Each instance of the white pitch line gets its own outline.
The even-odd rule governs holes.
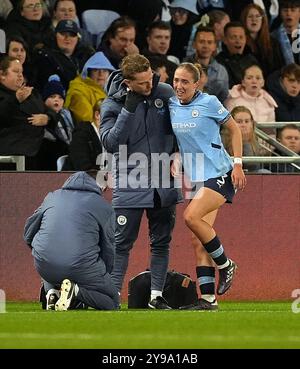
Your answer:
[[[7,339],[11,338],[18,339],[45,339],[58,340],[56,339],[65,340],[98,340],[103,338],[107,339],[107,336],[99,334],[86,334],[82,333],[76,334],[56,333],[50,334],[52,333],[43,334],[45,333],[20,333],[2,332],[0,335],[0,339]],[[280,343],[289,341],[290,342],[300,342],[300,336],[283,336],[279,335],[278,337],[270,336],[263,336],[247,335],[241,336],[231,335],[202,335],[200,333],[198,339],[202,341],[222,341],[226,340],[226,342],[230,341],[234,342],[238,340],[240,342],[244,341],[261,342],[278,342]],[[163,334],[164,340],[174,341],[174,335],[167,335]],[[141,334],[142,339],[153,339],[153,335],[149,334]],[[128,334],[121,335],[117,335],[113,334],[113,339],[127,337],[128,339]],[[194,337],[191,342],[195,343]],[[186,336],[185,341],[189,340]]]

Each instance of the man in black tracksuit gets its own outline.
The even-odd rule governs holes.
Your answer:
[[[101,106],[101,119],[100,134],[103,145],[106,150],[114,155],[114,174],[113,205],[116,215],[116,230],[115,234],[116,250],[116,257],[111,278],[120,292],[128,265],[129,253],[137,238],[142,216],[145,209],[149,224],[149,233],[151,245],[151,295],[148,307],[155,309],[171,309],[162,297],[162,293],[168,268],[169,252],[169,245],[175,220],[175,205],[181,198],[180,191],[174,188],[174,182],[170,175],[170,162],[168,158],[174,151],[176,143],[172,130],[168,109],[168,100],[173,94],[172,88],[168,84],[158,83],[158,76],[153,75],[148,59],[141,55],[129,55],[123,59],[120,70],[112,73],[107,84],[107,93],[108,97]],[[158,160],[155,156],[164,153],[165,158],[158,164]],[[160,171],[153,170],[158,165]],[[170,183],[161,183],[165,180]]]

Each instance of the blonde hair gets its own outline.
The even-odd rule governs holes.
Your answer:
[[[248,141],[251,146],[253,151],[255,155],[258,155],[261,151],[259,147],[257,137],[255,132],[256,124],[256,123],[251,112],[247,107],[243,106],[237,106],[232,109],[231,114],[235,120],[235,116],[239,113],[247,113],[250,117],[252,124],[252,132],[250,136]],[[229,132],[225,125],[222,130],[222,138],[225,149],[227,150],[230,155],[233,155],[232,144]]]
[[[134,80],[137,73],[140,73],[148,71],[151,66],[149,60],[144,56],[139,54],[135,54],[133,55],[129,55],[123,58],[122,62],[121,63],[121,68],[123,76],[125,79]]]

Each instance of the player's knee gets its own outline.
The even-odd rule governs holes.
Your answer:
[[[184,213],[184,220],[186,225],[191,229],[193,229],[196,223],[196,218],[192,211],[186,210]]]

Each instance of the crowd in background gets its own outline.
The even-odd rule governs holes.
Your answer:
[[[274,149],[265,152],[255,134],[255,122],[287,122],[285,129],[265,131],[295,153],[300,154],[300,128],[292,123],[300,121],[300,0],[259,1],[201,0],[114,0],[109,1],[89,0],[1,0],[0,7],[0,139],[0,155],[25,155],[27,170],[57,170],[57,158],[68,155],[64,170],[87,170],[95,165],[95,158],[102,151],[98,133],[101,122],[101,102],[106,98],[105,85],[110,74],[117,70],[124,56],[139,53],[149,58],[152,69],[160,75],[160,81],[172,84],[174,71],[181,62],[200,63],[203,69],[203,91],[217,96],[227,109],[231,111],[243,134],[244,155],[274,155]],[[92,34],[89,25],[95,19],[85,16],[90,9],[112,11],[112,21],[101,35]],[[230,154],[230,147],[226,147],[226,132],[223,132],[224,144]],[[105,20],[99,17],[99,24]]]

